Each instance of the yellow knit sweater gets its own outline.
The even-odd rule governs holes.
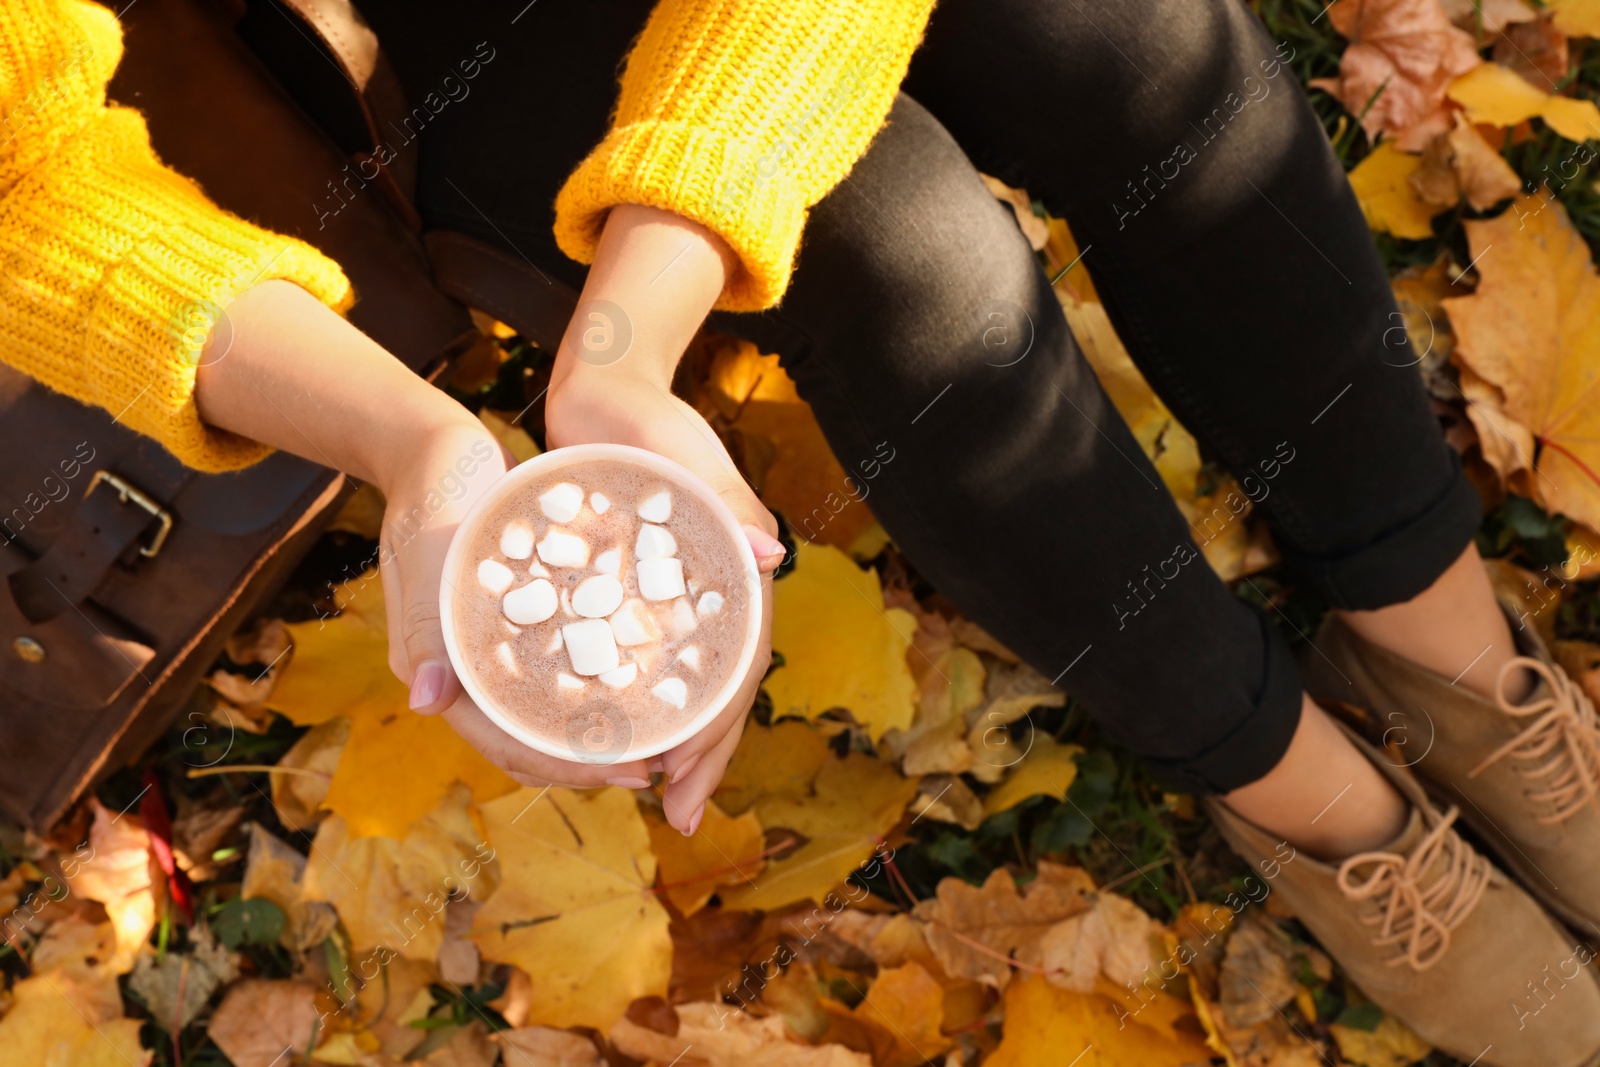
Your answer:
[[[214,206],[194,183],[162,166],[137,112],[106,104],[106,86],[122,55],[121,31],[112,13],[86,0],[0,0],[0,359],[56,390],[106,409],[124,424],[158,440],[189,466],[212,472],[245,466],[267,453],[265,446],[203,424],[193,398],[196,365],[209,325],[236,295],[264,279],[289,279],[339,311],[352,301],[351,287],[337,265],[304,242],[267,232]],[[807,210],[843,178],[883,122],[932,4],[924,0],[662,0],[629,57],[611,132],[566,183],[557,200],[556,238],[565,252],[588,263],[610,207],[636,202],[677,212],[719,233],[737,253],[741,264],[717,306],[750,311],[775,303],[785,289]]]

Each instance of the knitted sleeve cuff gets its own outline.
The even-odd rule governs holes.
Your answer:
[[[765,148],[726,137],[712,128],[684,123],[642,121],[614,128],[567,179],[556,200],[555,238],[563,252],[580,262],[591,263],[610,208],[628,202],[672,211],[717,233],[737,255],[739,265],[714,307],[720,310],[755,311],[774,305],[785,291],[806,219],[808,192],[786,172],[783,145]]]
[[[199,363],[225,359],[232,329],[226,310],[236,295],[265,280],[282,279],[296,283],[333,309],[342,311],[353,301],[349,282],[335,263],[304,242],[269,232],[215,207],[194,183],[161,165],[150,148],[142,119],[133,111],[114,108],[106,111],[8,195],[0,225],[0,251],[11,275],[0,294],[0,309],[15,330],[6,361],[53,389],[103,408],[127,427],[159,441],[187,466],[204,471],[224,471],[249,465],[272,451],[260,443],[208,426],[201,419],[193,396]]]

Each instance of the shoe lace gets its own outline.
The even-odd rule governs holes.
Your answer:
[[[1377,946],[1404,945],[1404,951],[1386,961],[1389,966],[1408,964],[1419,973],[1433,967],[1449,950],[1453,930],[1466,919],[1486,891],[1492,870],[1487,860],[1460,838],[1451,827],[1459,812],[1454,806],[1442,816],[1425,813],[1424,817],[1438,820],[1408,856],[1380,851],[1355,854],[1342,863],[1337,873],[1337,885],[1349,900],[1378,899],[1380,912],[1362,916],[1361,922],[1378,927],[1372,942]],[[1443,854],[1445,867],[1427,884],[1423,884],[1428,871]]]
[[[1522,732],[1492,753],[1470,773],[1474,777],[1509,754],[1526,765],[1518,770],[1524,778],[1544,780],[1544,787],[1528,794],[1531,801],[1551,803],[1554,812],[1535,820],[1546,825],[1567,820],[1593,802],[1600,791],[1600,720],[1588,695],[1562,669],[1530,657],[1517,657],[1503,666],[1497,682],[1496,703],[1507,716],[1533,720]],[[1545,683],[1545,696],[1521,705],[1510,702],[1503,693],[1507,680],[1523,669],[1536,673]]]

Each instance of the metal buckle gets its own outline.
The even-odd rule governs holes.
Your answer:
[[[107,470],[101,469],[95,472],[85,494],[85,499],[102,483],[108,484],[117,491],[121,503],[126,504],[130,501],[147,512],[160,522],[160,527],[150,542],[139,549],[140,555],[152,559],[159,553],[173,526],[173,519],[170,513],[155,501],[135,486]]]

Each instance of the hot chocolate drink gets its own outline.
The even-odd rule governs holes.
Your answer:
[[[515,735],[545,752],[585,762],[605,762],[657,753],[679,742],[726,704],[748,668],[759,631],[759,580],[748,545],[722,504],[682,468],[640,450],[608,445],[556,450],[515,469],[470,512],[451,545],[442,598],[447,643],[464,686],[490,716]]]

